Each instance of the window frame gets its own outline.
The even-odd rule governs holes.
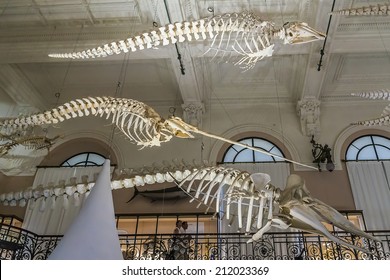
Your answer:
[[[79,167],[98,166],[102,166],[104,162],[101,164],[97,164],[96,162],[88,160],[91,154],[96,155],[104,159],[107,159],[102,154],[94,152],[81,152],[83,153],[79,153],[72,156],[63,161],[60,165],[60,167]],[[71,165],[67,162],[75,157],[86,154],[87,154],[86,159],[83,161],[81,161],[73,165]],[[94,163],[92,164],[87,164],[89,163]],[[80,163],[84,163],[85,164],[80,164]],[[68,163],[67,164],[67,165],[64,164]]]
[[[384,146],[383,144],[379,144],[375,143],[373,137],[379,137],[384,139],[390,142],[390,138],[382,135],[376,134],[366,134],[358,137],[352,140],[347,147],[345,153],[345,162],[352,161],[390,161],[390,158],[380,159],[376,147],[380,147],[388,149],[390,152],[390,145],[388,146]],[[359,155],[363,149],[369,147],[372,146],[374,150],[375,156],[377,158],[363,159],[359,159]],[[371,142],[359,148],[354,145],[355,142],[363,138],[366,138],[369,137]],[[354,159],[348,159],[348,153],[351,147],[353,147],[358,150]]]
[[[255,155],[256,151],[252,150],[252,161],[235,161],[236,157],[242,152],[248,150],[248,148],[243,148],[242,150],[238,151],[233,148],[236,144],[231,144],[224,152],[220,164],[226,164],[253,163],[284,163],[287,161],[283,160],[279,160],[272,156],[269,156],[274,160],[272,161],[255,161],[256,157]],[[242,143],[242,141],[250,139],[252,143],[252,147],[258,148],[263,150],[266,152],[272,153],[271,151],[275,149],[279,152],[281,157],[285,158],[285,155],[282,149],[273,142],[265,138],[256,136],[247,136],[249,137],[245,137],[238,140],[236,141]],[[266,142],[272,145],[272,147],[269,151],[261,147],[255,146],[254,143],[255,140],[261,140]],[[233,149],[237,152],[235,156],[234,157],[233,161],[227,162],[226,163],[225,158],[227,154],[231,149]]]

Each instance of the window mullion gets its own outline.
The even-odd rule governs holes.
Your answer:
[[[370,135],[370,137],[374,150],[376,157],[377,160],[379,160],[378,151],[377,153],[376,144],[374,142],[372,135]]]

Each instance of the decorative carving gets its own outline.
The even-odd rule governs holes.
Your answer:
[[[188,103],[182,104],[183,114],[183,120],[191,125],[196,127],[201,128],[202,122],[202,117],[205,110],[204,105],[203,103],[197,102],[195,103]]]
[[[300,118],[301,126],[302,133],[307,136],[319,136],[320,132],[320,101],[314,97],[310,98],[311,97],[306,97],[305,99],[298,101],[297,106],[297,112]]]

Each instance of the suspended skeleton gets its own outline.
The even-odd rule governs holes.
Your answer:
[[[387,3],[383,3],[385,4],[380,4],[354,8],[346,9],[341,10],[332,12],[331,14],[336,15],[357,16],[381,15],[390,15],[390,5]]]
[[[20,132],[9,135],[0,134],[0,168],[1,172],[9,176],[21,174],[21,173],[34,175],[35,171],[35,168],[44,157],[48,154],[50,149],[57,139],[58,136],[52,139],[45,136],[31,135],[29,132],[25,133],[18,133]]]
[[[388,104],[383,111],[380,117],[373,119],[369,120],[359,121],[352,124],[356,125],[375,126],[379,126],[390,125],[390,104]],[[385,90],[381,90],[370,92],[352,93],[353,96],[357,96],[370,99],[381,99],[385,100],[390,101],[390,91],[387,89],[383,89]]]
[[[311,197],[303,179],[295,174],[288,176],[286,188],[282,190],[272,185],[269,174],[257,173],[251,174],[230,168],[220,167],[210,167],[195,171],[178,185],[195,200],[210,208],[215,207],[215,211],[219,213],[221,204],[225,202],[225,218],[231,221],[233,204],[236,208],[234,215],[237,219],[239,229],[245,228],[245,232],[249,234],[253,226],[258,230],[248,242],[259,240],[263,235],[273,227],[284,229],[293,228],[322,235],[339,244],[369,253],[366,249],[351,244],[335,236],[325,228],[322,222],[329,223],[352,234],[378,241],[375,237],[362,231],[349,221],[335,209],[319,200]]]
[[[152,168],[146,167],[139,169],[129,169],[121,170],[119,177],[111,182],[111,188],[114,190],[124,188],[131,188],[141,187],[150,184],[159,184],[168,182],[172,183],[176,180],[180,181],[187,177],[192,171],[205,166],[205,164],[193,163],[195,164],[189,164],[182,162],[173,161],[173,163],[169,163],[164,161],[162,166],[158,166],[154,164]],[[5,205],[14,206],[18,205],[22,207],[26,206],[28,200],[34,201],[40,198],[44,198],[44,200],[51,200],[51,204],[54,205],[58,197],[65,197],[67,198],[71,196],[79,197],[84,194],[88,195],[90,191],[94,186],[96,180],[95,176],[90,178],[86,175],[83,175],[79,182],[76,177],[71,177],[68,181],[62,180],[54,184],[53,182],[46,186],[41,185],[36,188],[30,187],[23,191],[4,193],[0,194],[0,202]]]
[[[282,27],[276,28],[272,22],[262,20],[253,13],[246,12],[225,14],[188,22],[180,22],[160,27],[154,30],[130,37],[124,40],[116,41],[99,47],[77,52],[67,53],[57,53],[49,54],[50,57],[59,58],[85,59],[99,57],[105,57],[110,55],[124,53],[153,48],[186,41],[211,39],[211,44],[206,52],[214,52],[214,57],[220,54],[222,55],[221,60],[231,61],[235,64],[246,69],[251,69],[261,59],[272,56],[274,49],[274,38],[282,39],[284,44],[298,44],[311,42],[324,39],[325,35],[308,26],[306,23],[300,22],[285,23]],[[239,54],[239,58],[233,58]]]
[[[42,113],[20,118],[7,120],[0,124],[2,134],[8,135],[32,126],[38,126],[48,124],[55,124],[73,118],[93,115],[101,117],[105,115],[108,120],[112,115],[112,122],[132,141],[144,147],[151,146],[158,146],[163,142],[169,141],[172,137],[171,132],[166,129],[170,128],[152,108],[142,103],[135,100],[121,98],[103,97],[89,97],[71,101],[49,111]]]
[[[0,157],[7,155],[14,156],[18,156],[18,152],[13,152],[19,147],[23,147],[23,149],[29,151],[28,154],[31,155],[33,154],[33,151],[46,150],[48,151],[55,141],[59,136],[52,139],[44,136],[21,136],[18,134],[6,135],[0,134]],[[43,155],[39,152],[39,156]],[[26,154],[21,154],[22,157]],[[18,149],[18,150],[20,154],[20,149]]]
[[[202,131],[186,123],[177,117],[171,117],[165,120],[153,109],[144,103],[135,100],[123,98],[105,97],[89,97],[71,101],[49,111],[38,114],[20,118],[7,120],[0,122],[0,133],[7,135],[23,130],[28,127],[59,123],[68,119],[92,115],[103,117],[105,115],[107,119],[111,117],[112,124],[116,125],[123,134],[132,142],[143,147],[161,146],[161,143],[168,142],[174,136],[182,138],[194,138],[193,133],[196,133],[237,145],[290,162],[313,169],[317,168],[287,159],[260,149],[256,148]]]
[[[273,186],[269,175],[261,173],[250,174],[247,172],[221,166],[191,166],[184,164],[149,170],[147,174],[143,170],[122,177],[111,182],[111,189],[132,188],[152,184],[170,182],[176,182],[183,191],[191,197],[191,201],[199,201],[199,206],[203,205],[207,207],[206,212],[212,209],[217,213],[223,211],[222,216],[231,222],[236,218],[239,229],[244,229],[248,234],[254,229],[258,230],[251,238],[249,242],[258,240],[273,227],[284,229],[293,228],[322,235],[339,244],[369,253],[366,249],[351,244],[331,234],[321,222],[329,223],[352,234],[378,241],[376,238],[360,230],[333,208],[317,199],[311,197],[302,178],[297,175],[289,175],[285,190]],[[29,188],[24,191],[0,194],[0,202],[6,205],[16,206],[18,201],[20,206],[25,206],[28,200],[36,200],[43,197],[40,207],[43,211],[47,201],[53,205],[58,197],[63,196],[67,198],[71,196],[78,198],[83,194],[87,195],[94,185],[94,181],[83,176],[80,182],[76,182],[75,178],[71,178],[70,182],[61,181],[58,185],[42,186],[35,189]],[[69,199],[64,199],[65,204]]]

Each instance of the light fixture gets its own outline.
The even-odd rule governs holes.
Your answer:
[[[326,160],[326,169],[330,172],[332,172],[335,168],[335,166],[332,160],[331,155],[331,149],[326,143],[324,146],[315,142],[314,138],[314,134],[311,139],[310,144],[311,142],[313,147],[312,150],[313,159],[314,157],[313,163],[317,163],[318,167],[318,170],[321,171],[321,168],[320,163],[325,163]]]

